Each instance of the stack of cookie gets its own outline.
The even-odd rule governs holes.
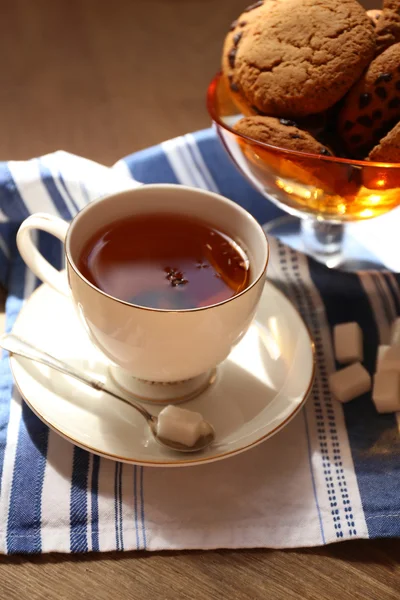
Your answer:
[[[232,24],[224,45],[222,64],[223,72],[228,81],[233,100],[245,117],[234,126],[237,131],[255,140],[302,152],[387,162],[400,162],[400,0],[384,0],[383,8],[367,12],[356,0],[260,0],[247,8]]]

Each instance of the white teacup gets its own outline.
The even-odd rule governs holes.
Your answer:
[[[159,401],[183,400],[194,396],[207,386],[217,365],[222,362],[246,332],[254,316],[264,284],[269,252],[268,244],[262,229],[253,217],[236,203],[214,193],[178,185],[147,185],[91,202],[69,223],[57,217],[40,213],[30,216],[22,223],[17,236],[18,249],[27,265],[39,278],[61,293],[71,296],[93,342],[113,362],[112,374],[117,383],[127,391],[145,399]],[[104,226],[114,221],[139,214],[155,212],[177,213],[201,218],[230,235],[246,252],[250,261],[250,282],[246,289],[230,299],[207,307],[181,310],[165,310],[144,307],[127,303],[98,289],[81,274],[77,266],[84,243]],[[37,229],[49,232],[64,242],[68,280],[63,272],[56,271],[38,251],[31,238],[30,231]]]

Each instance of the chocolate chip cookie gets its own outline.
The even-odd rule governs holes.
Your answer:
[[[232,86],[244,95],[250,104],[267,114],[282,117],[298,117],[321,112],[335,104],[359,77],[374,55],[376,46],[374,28],[365,11],[356,0],[268,0],[262,4],[257,3],[251,11],[240,16],[237,25],[227,39],[224,52],[223,71],[230,78]],[[247,15],[248,22],[240,28]]]
[[[369,155],[369,159],[372,161],[381,162],[393,162],[400,163],[400,123],[397,123],[394,128],[390,130],[388,134],[373,148]]]
[[[260,0],[248,6],[242,14],[231,23],[229,31],[225,38],[222,56],[222,70],[228,79],[231,91],[240,95],[240,88],[239,83],[235,77],[235,71],[236,53],[241,42],[248,33],[250,25],[257,19],[264,2]],[[244,98],[238,101],[249,104]],[[264,11],[263,18],[267,16]]]
[[[373,145],[377,143],[400,118],[400,43],[388,47],[381,55],[374,59],[364,74],[350,91],[345,100],[339,116],[339,133],[351,155],[357,158],[363,158],[367,156]]]
[[[242,119],[235,124],[234,129],[239,133],[258,141],[279,147],[308,153],[332,156],[330,150],[319,142],[309,133],[303,130],[299,129],[294,121],[284,118],[279,119],[274,117],[262,116],[250,116]]]
[[[379,54],[392,45],[400,41],[400,0],[384,0],[382,13],[376,25],[376,33],[377,37],[376,54]]]

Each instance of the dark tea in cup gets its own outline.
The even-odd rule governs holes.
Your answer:
[[[225,301],[246,289],[250,280],[250,265],[245,251],[226,233],[206,222],[191,216],[157,212],[137,215],[113,222],[100,230],[87,241],[79,257],[78,267],[83,276],[99,289],[111,296],[132,304],[150,308],[172,310],[201,308]]]

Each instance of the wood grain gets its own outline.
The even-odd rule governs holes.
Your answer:
[[[2,3],[2,17],[0,21],[0,51],[3,58],[0,91],[0,159],[24,159],[50,152],[60,148],[109,164],[138,149],[210,124],[204,103],[206,86],[218,67],[221,41],[229,23],[245,5],[245,0],[68,0],[7,0]],[[226,598],[236,600],[272,598],[276,600],[307,599],[396,600],[400,595],[400,544],[398,540],[349,542],[319,549],[291,551],[221,551],[147,554],[137,553],[74,556],[0,557],[0,598],[40,600],[126,599],[139,600],[206,600]],[[371,0],[367,5],[374,8],[378,3]]]
[[[400,589],[399,543],[392,540],[370,542],[354,541],[320,549],[292,551],[223,551],[145,554],[137,553],[72,556],[52,555],[27,559],[22,557],[4,558],[0,561],[0,584],[3,597],[13,600],[23,596],[33,600],[50,599],[81,600],[92,598],[107,600],[116,597],[121,600],[174,600],[178,598],[184,600],[255,600],[269,598],[276,600],[308,599],[313,600],[383,600],[398,600]]]

